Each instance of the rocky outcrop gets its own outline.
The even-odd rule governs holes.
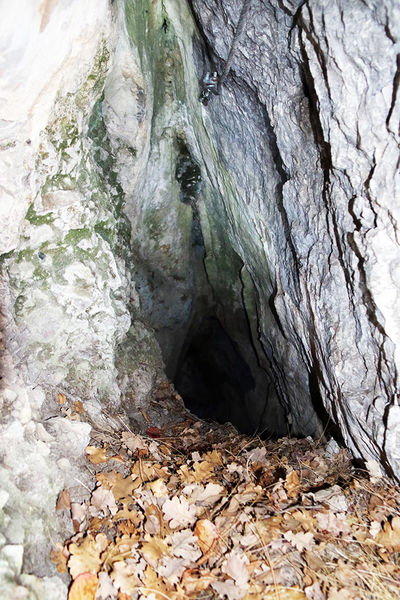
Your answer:
[[[125,423],[140,430],[150,420],[168,418],[148,402],[166,373],[199,413],[239,424],[245,431],[319,436],[334,423],[356,458],[376,459],[390,476],[399,478],[397,373],[400,326],[397,314],[399,248],[397,239],[399,10],[395,2],[310,2],[252,0],[240,39],[235,37],[242,1],[193,0],[189,3],[122,0],[61,3],[49,0],[9,6],[4,21],[0,161],[2,200],[0,208],[2,356],[0,504],[2,524],[0,568],[8,596],[64,598],[66,588],[48,562],[49,540],[66,531],[64,522],[53,518],[55,499],[65,485],[78,500],[90,483],[81,458],[92,426],[113,429]],[[235,47],[219,93],[205,106],[199,102],[200,82],[209,69],[223,73],[233,42]]]
[[[340,428],[346,443],[357,456],[375,458],[392,474],[399,474],[397,427],[398,420],[397,373],[399,338],[397,313],[399,248],[397,240],[398,156],[398,71],[399,15],[396,3],[294,2],[269,3],[253,1],[251,17],[220,97],[208,107],[223,164],[236,166],[229,170],[238,190],[234,201],[224,199],[231,241],[244,262],[257,290],[262,344],[271,361],[281,402],[287,406],[297,433],[313,427],[311,402],[317,411],[323,406]],[[242,2],[192,2],[215,63],[221,73],[228,56]]]
[[[107,430],[129,422],[125,407],[136,393],[138,407],[164,375],[161,354],[154,337],[133,313],[139,301],[126,263],[131,254],[129,224],[122,214],[123,192],[114,166],[116,161],[101,110],[106,78],[109,86],[115,60],[117,30],[110,3],[94,0],[86,3],[26,2],[7,8],[7,18],[2,23],[3,54],[0,176],[3,193],[1,207],[1,304],[2,354],[0,408],[1,412],[1,464],[0,471],[2,536],[0,542],[1,597],[66,597],[66,586],[55,576],[49,560],[50,541],[70,531],[61,518],[53,518],[57,494],[66,486],[79,499],[94,482],[84,463],[83,451],[88,442],[92,424]],[[119,151],[131,157],[134,149],[121,138]],[[19,573],[23,565],[25,573],[54,577],[40,580]]]

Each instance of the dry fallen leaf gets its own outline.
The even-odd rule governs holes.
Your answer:
[[[250,563],[246,555],[233,550],[228,555],[227,553],[226,558],[221,568],[221,571],[226,574],[233,579],[239,588],[245,588],[248,584],[249,580],[249,576],[248,571],[246,566]]]
[[[197,520],[194,532],[197,537],[199,545],[204,556],[210,551],[213,546],[215,542],[219,537],[218,529],[210,520],[206,519]]]
[[[377,521],[372,521],[370,525],[369,531],[372,538],[374,539],[381,530],[381,524]]]
[[[124,498],[129,498],[132,496],[133,490],[139,486],[139,482],[136,482],[136,476],[132,475],[125,477],[119,472],[115,474],[114,482],[111,487],[114,497],[116,501],[120,501]]]
[[[150,489],[156,498],[167,497],[168,495],[168,489],[163,479],[156,479],[155,481],[149,482],[147,483],[145,487]]]
[[[348,565],[340,558],[335,569],[335,579],[344,587],[352,587],[356,586],[360,584],[360,580],[357,574],[357,569],[352,568]]]
[[[295,533],[291,532],[293,531],[289,531],[284,534],[284,538],[288,541],[295,546],[298,551],[301,552],[305,549],[310,550],[314,545],[314,537],[311,532],[301,533],[303,532]]]
[[[117,589],[126,594],[131,595],[137,587],[141,585],[140,581],[134,572],[132,567],[135,561],[126,560],[128,561],[121,561],[113,563],[113,570],[110,575],[114,585]]]
[[[214,473],[214,464],[208,461],[204,461],[200,462],[195,462],[193,465],[193,469],[195,473],[194,477],[196,482],[201,482],[210,480]]]
[[[142,545],[140,552],[145,560],[151,567],[156,568],[159,560],[163,557],[170,554],[167,544],[161,538],[147,534],[145,536],[145,541]]]
[[[118,508],[115,502],[114,496],[112,491],[107,489],[101,485],[92,492],[91,500],[91,504],[89,508],[89,513],[93,516],[100,516],[102,512],[105,516],[109,510],[112,516],[118,512]]]
[[[84,414],[84,407],[82,402],[78,400],[74,402],[74,409],[77,414]]]
[[[241,600],[246,593],[248,588],[248,584],[244,587],[240,587],[231,579],[224,581],[216,581],[210,584],[211,586],[220,596],[222,598],[226,596],[229,600]]]
[[[59,404],[63,405],[64,403],[65,405],[66,400],[66,396],[64,394],[60,393],[58,395],[58,400]]]
[[[161,467],[160,464],[154,462],[149,460],[137,460],[134,465],[132,469],[132,474],[138,478],[138,482],[144,483],[153,481],[159,478],[165,479],[169,479],[170,474],[167,467]]]
[[[109,461],[111,457],[107,455],[107,451],[105,448],[101,448],[88,445],[85,450],[85,453],[90,462],[94,464],[100,464]]]
[[[128,449],[134,452],[138,449],[147,449],[147,445],[143,437],[129,432],[123,432],[121,437],[124,444]]]
[[[311,492],[305,495],[313,499],[316,504],[326,503],[332,511],[337,512],[346,512],[348,509],[348,503],[346,497],[339,485],[335,485],[331,487],[326,489],[320,490],[314,493]]]
[[[71,498],[69,492],[65,489],[63,489],[59,494],[57,500],[56,506],[56,510],[61,510],[65,509],[69,510],[71,507]]]
[[[162,435],[162,430],[159,428],[155,426],[154,426],[147,428],[146,433],[150,436],[148,437],[154,438],[156,439],[161,437]]]
[[[168,521],[171,528],[186,527],[184,526],[193,525],[196,519],[196,508],[188,503],[188,501],[183,497],[174,496],[172,499],[167,499],[164,503],[162,509],[166,520]]]
[[[131,521],[134,526],[136,527],[141,523],[142,519],[142,514],[137,511],[137,510],[129,508],[129,501],[127,504],[123,503],[123,508],[118,511],[114,516],[114,521],[127,520]]]
[[[387,521],[384,524],[383,529],[376,535],[375,540],[378,544],[381,544],[387,548],[396,552],[400,552],[400,517],[394,517],[391,522]]]
[[[96,591],[98,586],[98,579],[96,575],[92,573],[89,572],[85,573],[81,573],[73,582],[69,591],[68,600],[95,600]]]
[[[322,592],[320,583],[316,580],[315,582],[308,586],[304,588],[304,591],[306,596],[308,600],[326,600],[326,595]]]
[[[64,551],[64,547],[60,543],[56,543],[54,548],[51,550],[50,555],[51,560],[57,567],[57,571],[61,573],[67,573],[67,558]]]
[[[294,498],[297,497],[300,491],[300,480],[297,472],[293,470],[287,474],[284,486],[285,486],[287,493],[290,498]]]
[[[71,503],[74,526],[78,534],[52,551],[52,558],[60,571],[68,567],[73,577],[89,572],[98,577],[96,600],[130,600],[136,598],[183,600],[205,596],[233,600],[359,600],[368,592],[368,586],[384,577],[389,587],[400,575],[394,552],[400,547],[400,517],[392,517],[397,511],[397,495],[383,478],[375,489],[368,478],[342,484],[341,466],[325,457],[323,445],[314,448],[308,441],[285,438],[257,447],[254,439],[245,438],[220,427],[190,420],[164,429],[166,442],[162,443],[125,433],[119,443],[116,436],[95,434],[93,443],[104,448],[92,448],[92,458],[99,461],[96,476],[98,483],[89,500],[82,504]],[[100,464],[116,458],[107,456],[106,449],[119,448],[122,442],[125,469],[118,472]],[[69,502],[60,494],[58,508]],[[374,555],[374,563],[368,562],[367,553]],[[356,552],[350,549],[353,542],[358,544]],[[328,488],[320,485],[325,477]]]
[[[95,598],[95,600],[114,600],[117,594],[116,590],[113,585],[113,583],[109,575],[104,572],[100,572],[98,576],[98,586]]]
[[[267,456],[267,451],[265,447],[258,447],[248,451],[244,454],[250,464],[253,463],[259,463],[262,465],[266,466],[270,463],[269,462],[266,456]]]
[[[96,574],[100,567],[100,557],[101,551],[97,548],[95,540],[92,535],[88,535],[77,543],[73,543],[69,545],[68,549],[71,554],[68,561],[68,568],[73,579],[76,579],[79,574],[89,572]]]
[[[183,586],[187,593],[191,594],[195,592],[200,592],[208,588],[211,583],[215,580],[215,576],[212,575],[209,570],[191,569],[186,569],[182,576],[181,585]]]
[[[338,591],[338,589],[334,587],[329,590],[328,599],[329,600],[360,600],[360,599],[357,593],[358,592],[354,593],[352,591],[345,588],[339,589]]]
[[[298,588],[289,588],[278,585],[273,585],[275,586],[271,586],[271,589],[263,594],[263,600],[307,600],[307,597],[303,591]]]
[[[221,466],[223,466],[223,460],[220,452],[216,450],[213,450],[210,452],[205,453],[204,458],[205,460],[214,465]],[[200,460],[200,456],[197,460],[198,461]]]
[[[193,534],[191,530],[185,529],[171,535],[168,540],[172,547],[172,554],[176,557],[180,557],[184,559],[185,566],[189,566],[191,562],[195,561],[202,555],[198,542],[197,536]]]
[[[216,503],[222,496],[225,492],[225,488],[219,484],[213,483],[209,483],[205,486],[198,484],[192,484],[188,485],[183,488],[182,493],[187,496],[191,504],[196,502],[196,505],[205,506],[210,506]]]
[[[161,594],[161,598],[170,598],[170,594],[171,588],[164,583],[161,577],[160,578],[151,566],[147,566],[142,577],[143,583],[144,588],[147,588],[150,592],[155,590]],[[153,597],[159,600],[160,596],[159,594],[154,594]]]
[[[75,532],[79,530],[80,526],[84,521],[86,517],[87,513],[87,507],[85,503],[79,503],[71,502],[71,516],[74,524]]]
[[[320,530],[328,532],[337,537],[342,533],[349,534],[349,527],[344,513],[340,513],[336,514],[331,511],[321,512],[316,515],[318,524]]]
[[[180,579],[182,575],[186,568],[186,561],[181,558],[172,557],[165,556],[161,560],[157,569],[158,574],[167,579],[171,585],[175,585]]]

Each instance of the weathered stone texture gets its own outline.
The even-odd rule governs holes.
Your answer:
[[[399,246],[396,239],[399,190],[398,157],[398,46],[400,18],[397,2],[339,2],[274,3],[254,1],[250,20],[221,97],[210,106],[210,115],[222,154],[229,148],[228,163],[236,154],[235,171],[231,171],[241,191],[237,211],[227,217],[234,226],[231,237],[259,289],[263,344],[268,348],[282,383],[280,392],[300,429],[306,428],[304,406],[309,403],[310,388],[315,401],[319,394],[328,413],[339,424],[346,442],[358,456],[380,459],[388,470],[399,475],[399,446],[395,431],[399,416],[397,391],[398,335]],[[194,6],[221,72],[229,49],[242,2],[195,2]],[[244,213],[259,233],[264,250],[252,255],[243,248],[244,241],[255,237],[239,228],[237,221]],[[269,142],[270,161],[266,161],[256,135]],[[265,277],[265,263],[272,273],[269,285]],[[263,111],[265,126],[256,118]]]
[[[397,370],[400,358],[399,273],[399,86],[400,8],[395,0],[377,1],[347,0],[252,0],[249,18],[220,93],[205,107],[199,101],[199,81],[211,67],[223,73],[242,6],[241,0],[154,1],[143,0],[27,1],[6,4],[1,25],[2,75],[0,83],[0,220],[2,352],[0,466],[0,577],[5,583],[0,595],[25,598],[65,598],[67,586],[56,577],[39,580],[20,571],[51,575],[48,559],[49,541],[67,526],[52,517],[57,493],[66,485],[79,498],[88,480],[81,458],[92,424],[114,428],[124,417],[137,426],[146,426],[143,414],[152,391],[165,372],[173,378],[191,341],[211,318],[229,334],[231,348],[239,348],[249,383],[242,398],[225,380],[226,397],[214,414],[241,424],[245,429],[320,436],[329,414],[356,457],[377,459],[390,476],[400,477],[400,450]],[[56,393],[65,392],[70,403],[83,402],[82,422],[61,418]]]

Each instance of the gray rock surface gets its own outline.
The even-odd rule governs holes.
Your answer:
[[[202,411],[209,397],[213,416],[240,424],[245,430],[320,436],[331,419],[356,457],[378,460],[389,475],[400,478],[397,373],[400,356],[398,203],[400,9],[396,1],[323,0],[303,2],[254,0],[219,94],[205,106],[199,102],[200,84],[206,71],[215,68],[221,75],[231,48],[242,4],[240,0],[153,1],[144,0],[24,1],[5,7],[0,40],[3,64],[0,91],[1,358],[0,405],[0,596],[20,598],[66,598],[66,588],[48,559],[51,542],[68,535],[68,524],[53,514],[58,492],[66,486],[78,500],[93,483],[82,459],[92,426],[114,429],[130,419],[131,427],[144,427],[151,395],[166,373],[191,394],[197,381]],[[169,417],[162,408],[149,414],[160,423]],[[67,396],[67,406],[61,409],[57,395]],[[213,376],[203,390],[202,381],[211,369]]]
[[[399,475],[399,445],[396,430],[399,417],[397,371],[400,338],[398,329],[399,251],[397,233],[399,186],[399,143],[398,62],[400,23],[399,5],[395,2],[263,2],[254,0],[247,28],[220,97],[210,104],[209,113],[224,165],[236,165],[230,172],[239,194],[226,210],[231,240],[251,275],[259,296],[261,340],[274,368],[280,398],[292,415],[294,429],[301,432],[314,427],[310,400],[325,407],[355,455],[380,460],[389,473]],[[220,73],[224,69],[242,2],[192,2]]]

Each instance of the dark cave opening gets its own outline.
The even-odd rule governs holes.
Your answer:
[[[223,423],[230,422],[242,433],[259,435],[263,439],[275,439],[293,433],[292,426],[287,420],[286,414],[279,403],[271,397],[273,383],[271,379],[266,383],[268,377],[261,365],[252,362],[243,335],[237,335],[241,325],[236,321],[237,329],[234,333],[224,325],[216,315],[209,313],[198,318],[188,333],[178,361],[173,382],[189,411],[203,420]],[[320,391],[317,372],[313,369],[309,375],[309,390],[312,407],[322,428],[314,432],[325,439],[331,437],[343,445],[343,440],[338,428],[324,407]],[[294,424],[295,437],[306,437],[313,433],[309,431],[302,432],[299,424]]]
[[[309,373],[309,387],[311,403],[322,425],[325,438],[332,438],[343,446],[345,446],[345,443],[339,428],[335,422],[332,419],[324,406],[319,386],[318,369],[314,366]]]
[[[250,369],[239,348],[225,330],[217,317],[212,316],[204,318],[190,336],[180,359],[174,381],[175,386],[182,397],[186,406],[192,413],[205,420],[214,420],[221,423],[232,422],[242,433],[254,433],[254,425],[249,417],[246,397],[255,389],[255,382]]]

